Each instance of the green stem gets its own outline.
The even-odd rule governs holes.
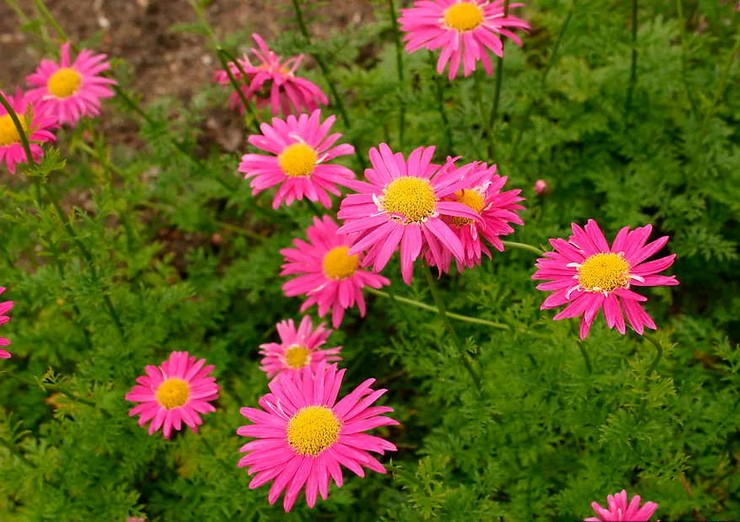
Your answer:
[[[493,105],[489,119],[488,126],[483,128],[489,133],[488,153],[489,161],[494,161],[496,141],[496,133],[495,133],[497,118],[500,102],[500,97],[503,75],[503,57],[497,57],[496,62],[495,85]],[[504,0],[504,17],[508,16],[508,12],[510,0]],[[505,42],[502,38],[502,53]]]
[[[395,8],[393,0],[387,0],[393,33],[395,46],[397,72],[401,88],[405,90],[405,79],[403,61],[403,53],[399,27]],[[399,148],[404,149],[405,125],[405,119],[406,110],[404,101],[402,99],[399,115]]]
[[[15,445],[8,441],[4,437],[0,437],[0,445],[4,446],[8,451],[19,459],[23,463],[27,466],[31,468],[37,469],[38,466],[26,458],[24,454],[19,451],[15,446]]]
[[[248,77],[244,71],[239,61],[224,49],[218,46],[217,51],[218,57],[227,75],[234,90],[241,101],[245,109],[249,115],[253,125],[256,129],[255,132],[259,133],[259,120],[254,111],[254,109],[245,96],[229,66],[228,58],[232,61],[240,72],[241,78],[246,81]]]
[[[38,9],[47,20],[56,32],[63,42],[69,41],[69,37],[61,26],[46,6],[43,0],[33,0]]]
[[[93,402],[89,400],[81,398],[73,393],[68,391],[60,386],[52,384],[42,384],[42,387],[46,390],[58,392],[72,400],[79,403],[93,408],[97,410],[98,406]],[[100,410],[102,412],[107,415],[108,415],[106,411]]]
[[[735,36],[735,42],[722,73],[716,92],[702,124],[702,130],[701,134],[705,135],[706,131],[706,127],[713,116],[717,105],[725,90],[729,77],[730,72],[736,60],[740,43],[740,35]]]
[[[585,365],[587,369],[588,375],[592,374],[592,367],[589,356],[584,347],[584,345],[583,341],[579,340],[578,343],[579,349],[584,360]]]
[[[501,241],[505,247],[518,249],[528,251],[538,255],[543,256],[545,252],[538,248],[528,244],[518,242],[508,241]]]
[[[22,146],[25,152],[28,164],[34,164],[33,156],[26,133],[17,114],[5,96],[0,91],[0,104],[5,108],[13,123],[20,138]]]
[[[433,72],[438,108],[445,132],[446,142],[446,146],[445,155],[452,155],[452,151],[454,147],[452,131],[450,123],[444,103],[444,94],[442,84],[442,77],[438,74],[437,74],[433,56],[430,50],[428,56],[429,62]]]
[[[657,366],[660,361],[662,357],[663,352],[661,343],[657,340],[651,335],[646,332],[643,337],[655,346],[656,350],[656,355],[648,369],[647,374],[650,375],[657,369]]]
[[[637,79],[637,51],[638,17],[638,0],[632,0],[632,44],[631,63],[629,83],[625,108],[625,114],[628,119],[630,111]]]

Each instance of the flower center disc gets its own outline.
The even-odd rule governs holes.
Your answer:
[[[629,273],[630,265],[621,254],[611,253],[600,253],[589,256],[578,269],[578,280],[582,288],[587,291],[594,292],[601,291],[606,292],[610,292],[618,288],[625,288],[629,286]]]
[[[335,443],[339,439],[340,422],[330,409],[323,406],[309,406],[301,409],[290,419],[287,428],[287,437],[289,445],[299,454],[317,456],[323,451]]]
[[[434,191],[428,180],[416,177],[405,176],[396,179],[385,188],[384,193],[383,207],[388,212],[404,216],[407,222],[421,222],[436,212],[436,199]]]
[[[6,114],[0,117],[0,146],[5,146],[21,142],[20,136],[9,114]],[[23,115],[18,115],[22,127],[26,134],[28,134],[28,129],[26,119]]]
[[[164,381],[158,388],[155,395],[158,403],[163,407],[169,410],[182,406],[188,401],[190,393],[190,385],[185,381],[178,378],[171,378]]]
[[[479,214],[485,206],[485,201],[483,196],[475,190],[471,189],[463,189],[465,190],[456,191],[455,196],[457,201],[464,204]],[[452,223],[458,226],[474,223],[473,219],[458,217],[452,217]]]
[[[78,72],[70,68],[61,68],[54,73],[49,79],[47,83],[47,88],[50,94],[59,98],[66,98],[76,93],[80,85],[82,78]]]
[[[290,368],[297,369],[305,367],[310,361],[310,351],[302,345],[292,345],[285,352],[286,363]]]
[[[482,9],[476,4],[468,2],[461,2],[453,5],[444,11],[444,21],[447,26],[458,31],[463,32],[472,30],[478,27],[482,23],[484,18]]]
[[[358,255],[348,255],[349,247],[345,246],[339,246],[330,250],[324,255],[322,263],[323,272],[327,277],[332,279],[341,280],[351,276],[356,272],[359,264],[359,260]]]
[[[285,148],[278,156],[278,162],[279,166],[286,176],[293,177],[310,176],[315,169],[318,158],[316,151],[309,146],[303,143],[295,143]]]

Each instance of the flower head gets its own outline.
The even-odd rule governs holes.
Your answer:
[[[137,384],[125,397],[128,401],[139,403],[129,411],[129,416],[141,415],[138,422],[140,427],[151,421],[148,432],[151,435],[162,427],[164,437],[169,439],[172,431],[181,431],[183,422],[195,433],[202,421],[199,415],[216,411],[210,403],[218,398],[219,389],[214,377],[208,376],[215,366],[204,366],[207,360],[189,356],[188,352],[172,352],[168,359],[159,366],[149,365],[145,367],[146,375],[136,378]]]
[[[341,136],[339,133],[329,134],[336,117],[331,116],[322,123],[320,109],[310,114],[302,114],[297,117],[291,115],[285,120],[273,117],[272,124],[262,123],[260,127],[262,134],[249,136],[249,143],[270,154],[246,154],[242,156],[238,171],[245,173],[245,179],[253,178],[250,184],[254,195],[272,186],[280,185],[273,201],[273,208],[277,208],[284,202],[289,206],[296,200],[308,199],[330,208],[332,203],[328,193],[339,196],[340,192],[336,185],[346,186],[356,177],[348,167],[327,163],[337,157],[352,154],[355,148],[348,144],[334,145]]]
[[[96,54],[88,50],[81,50],[73,62],[70,55],[70,42],[61,45],[59,64],[49,59],[43,59],[34,73],[27,77],[27,83],[32,87],[28,92],[29,98],[38,105],[39,109],[54,117],[58,123],[74,125],[84,116],[97,116],[100,111],[101,99],[113,97],[114,93],[110,86],[115,85],[116,81],[100,74],[110,69],[110,64],[105,54]]]
[[[630,286],[668,286],[679,285],[674,276],[655,275],[673,265],[675,254],[647,262],[645,260],[659,251],[668,241],[668,236],[661,237],[650,243],[646,242],[652,230],[651,224],[631,230],[627,227],[622,228],[616,236],[611,249],[597,223],[590,219],[584,228],[573,223],[571,236],[567,241],[563,239],[550,239],[550,243],[555,249],[537,260],[537,270],[532,278],[536,280],[549,280],[537,286],[540,290],[553,292],[542,304],[541,309],[548,309],[567,304],[566,308],[557,314],[555,320],[583,316],[580,327],[580,338],[585,339],[597,314],[602,308],[608,326],[624,334],[626,330],[623,312],[632,328],[639,334],[643,333],[645,326],[656,330],[656,325],[640,304],[648,299],[632,291]]]
[[[399,21],[401,31],[405,32],[406,51],[411,53],[423,48],[430,50],[442,49],[437,64],[437,71],[440,75],[449,62],[448,78],[453,79],[457,74],[462,63],[464,77],[468,76],[475,70],[477,61],[481,61],[487,74],[492,75],[493,65],[488,50],[503,58],[503,44],[498,34],[509,37],[518,45],[522,45],[521,39],[512,31],[517,29],[524,30],[530,29],[528,23],[514,16],[505,15],[504,0],[415,0],[413,7],[401,10]],[[519,3],[511,3],[509,9],[524,6]]]
[[[640,505],[641,497],[636,494],[628,504],[628,496],[626,490],[622,490],[621,492],[614,495],[607,495],[608,509],[603,508],[595,501],[591,505],[597,516],[586,518],[583,522],[648,522],[659,506],[653,502],[647,502],[641,507]]]
[[[248,474],[255,474],[249,485],[251,490],[273,481],[268,497],[270,504],[275,503],[281,493],[285,492],[283,504],[285,511],[290,511],[301,491],[305,491],[306,501],[309,507],[313,507],[319,494],[327,500],[330,481],[341,487],[343,483],[342,465],[361,477],[365,474],[363,467],[382,473],[386,470],[369,452],[382,454],[386,451],[396,451],[395,445],[381,438],[363,433],[373,428],[399,424],[394,420],[383,415],[393,411],[389,406],[371,406],[387,391],[370,389],[375,379],[368,379],[337,402],[337,398],[345,371],[322,362],[314,369],[308,366],[295,373],[281,375],[269,383],[270,392],[259,400],[260,408],[241,408],[241,414],[254,423],[237,428],[238,435],[257,439],[243,445],[240,451],[246,454],[239,460],[239,467],[248,467]]]
[[[269,343],[260,345],[262,358],[261,368],[270,379],[282,372],[296,372],[307,366],[315,367],[322,361],[334,362],[342,359],[339,355],[342,346],[324,349],[319,349],[326,341],[333,330],[325,328],[323,323],[318,325],[314,331],[310,316],[304,316],[297,330],[293,319],[279,322],[276,327],[281,341],[280,343]]]
[[[55,119],[39,112],[37,107],[32,104],[27,96],[18,91],[15,96],[9,96],[2,91],[0,91],[16,114],[28,139],[33,160],[39,162],[44,153],[41,144],[55,140],[55,136],[48,130],[55,125]],[[27,156],[19,132],[13,121],[11,116],[4,107],[0,104],[0,162],[4,162],[11,173],[16,173],[16,166],[21,163],[27,162]]]
[[[548,193],[550,189],[548,184],[544,179],[539,179],[534,184],[533,188],[537,196],[542,196]]]
[[[308,242],[298,238],[293,241],[294,247],[281,250],[285,260],[280,275],[298,275],[283,285],[283,290],[287,296],[307,295],[307,299],[300,308],[303,312],[314,304],[318,304],[318,312],[321,317],[332,311],[332,325],[337,329],[343,320],[345,310],[357,304],[361,316],[365,315],[366,307],[361,288],[367,286],[378,289],[391,283],[386,278],[376,273],[361,268],[361,254],[349,254],[352,243],[348,237],[337,233],[338,226],[329,216],[320,219],[316,216],[307,231]]]
[[[329,100],[317,85],[306,79],[294,75],[303,59],[303,55],[292,57],[283,62],[279,56],[272,51],[258,34],[251,35],[259,47],[250,49],[256,60],[256,64],[252,62],[247,54],[237,60],[247,77],[242,79],[242,72],[234,62],[229,63],[229,68],[234,78],[249,83],[240,87],[247,101],[254,99],[258,108],[269,106],[273,115],[280,113],[286,115],[315,110],[321,105],[328,105]],[[232,93],[228,103],[233,107],[238,107],[242,113],[246,109],[237,93]],[[216,82],[223,85],[230,85],[230,80],[225,70],[218,70],[215,76]]]
[[[14,306],[14,301],[5,301],[0,303],[0,326],[10,321],[10,317],[7,315]],[[7,359],[11,357],[11,354],[7,351],[1,348],[0,349],[0,359]],[[7,346],[11,344],[10,340],[4,337],[0,337],[0,347]],[[4,287],[0,287],[0,296],[7,289]]]
[[[445,266],[446,249],[458,260],[464,260],[463,244],[442,216],[479,220],[479,214],[464,203],[448,200],[455,192],[470,187],[472,167],[455,168],[451,160],[443,167],[431,163],[435,147],[420,147],[414,150],[406,160],[401,153],[393,153],[386,144],[380,144],[379,149],[371,148],[369,155],[372,166],[364,172],[368,182],[355,182],[352,187],[360,193],[347,195],[342,202],[338,216],[344,223],[337,232],[359,238],[349,250],[350,256],[368,250],[362,265],[373,265],[373,270],[378,272],[384,268],[399,246],[402,276],[407,285],[411,283],[414,262],[421,254],[424,247],[428,248],[436,266]]]

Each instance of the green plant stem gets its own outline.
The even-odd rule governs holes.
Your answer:
[[[61,26],[46,6],[43,0],[34,0],[34,3],[38,9],[47,20],[60,38],[64,42],[69,41],[69,37]]]
[[[313,55],[329,88],[343,122],[348,129],[352,127],[342,99],[338,92],[334,81],[333,81],[329,67],[320,54],[314,53]],[[309,46],[312,44],[312,39],[305,22],[303,18],[303,14],[300,5],[300,0],[292,0],[292,4],[296,19],[300,31]],[[355,154],[361,169],[364,171],[366,164],[358,146],[354,144],[355,150]]]
[[[435,307],[419,301],[385,292],[368,287],[363,290],[376,296],[386,298],[432,312],[439,313],[439,309]],[[503,330],[510,330],[509,326],[505,324],[495,322],[446,311],[445,314],[449,318],[469,323],[483,325],[493,328]]]
[[[259,132],[259,120],[252,106],[247,99],[239,85],[230,67],[227,58],[230,58],[240,72],[242,78],[246,80],[248,78],[241,65],[236,58],[235,58],[223,48],[218,47],[216,52],[221,63],[226,73],[235,92],[240,99],[245,109],[249,115],[251,122],[250,127],[255,127],[250,131]]]
[[[645,332],[643,337],[655,346],[656,350],[656,355],[648,369],[646,374],[650,375],[656,370],[659,363],[662,357],[663,352],[661,343],[657,340],[651,335]]]
[[[0,91],[0,104],[4,107],[11,119],[21,140],[21,143],[26,155],[27,161],[29,165],[33,164],[33,156],[28,138],[17,114],[5,96]]]
[[[0,437],[0,445],[4,446],[8,451],[19,459],[23,463],[27,466],[34,469],[38,469],[38,466],[26,458],[24,454],[19,451],[15,446],[15,445],[8,441],[4,437]]]
[[[484,126],[484,130],[488,133],[488,155],[489,161],[494,161],[496,142],[496,124],[500,102],[500,98],[503,75],[503,58],[497,56],[496,61],[495,83],[493,105],[487,126]],[[508,12],[510,0],[504,0],[504,17],[508,16]],[[502,38],[502,53],[505,42]]]
[[[540,256],[544,255],[544,251],[538,248],[528,244],[518,242],[508,241],[502,241],[503,245],[508,248],[511,248],[523,250],[536,254]]]
[[[445,133],[446,145],[445,155],[452,155],[454,147],[452,131],[450,123],[444,103],[444,91],[442,85],[442,77],[438,74],[437,74],[433,56],[430,50],[428,57],[434,79],[437,102],[440,115]]]
[[[394,0],[387,0],[389,12],[394,39],[396,58],[397,73],[401,87],[405,92],[405,80],[403,60],[403,51],[396,11],[394,4]],[[406,109],[405,111],[405,104],[402,99],[399,114],[399,148],[404,149]]]
[[[728,57],[728,59],[723,69],[718,86],[708,111],[703,121],[701,135],[706,135],[706,127],[713,116],[716,108],[723,94],[727,84],[731,70],[737,59],[738,52],[740,45],[740,35],[736,35],[734,45]]]
[[[629,83],[625,108],[625,112],[626,118],[629,118],[637,79],[637,46],[638,23],[638,0],[632,0],[632,45],[631,62]]]
[[[590,376],[593,372],[592,371],[592,367],[589,356],[584,347],[584,342],[580,340],[578,342],[578,346],[584,361],[588,373]]]
[[[82,398],[73,393],[68,391],[60,386],[52,384],[46,384],[42,383],[41,385],[43,389],[50,391],[61,393],[63,395],[74,401],[100,411],[106,415],[108,415],[106,411],[102,410],[99,410],[98,406],[93,402]]]
[[[676,0],[676,8],[681,32],[679,36],[681,48],[681,75],[683,84],[686,91],[687,98],[691,106],[692,114],[694,118],[698,118],[698,110],[696,101],[693,92],[688,82],[687,63],[687,59],[688,51],[684,34],[686,30],[686,23],[683,11],[683,0]]]

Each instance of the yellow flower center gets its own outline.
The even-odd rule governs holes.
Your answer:
[[[287,176],[291,177],[310,176],[315,169],[318,158],[316,151],[312,148],[304,143],[295,143],[285,148],[278,156],[278,163],[280,168]]]
[[[464,204],[478,213],[482,211],[485,206],[485,201],[483,196],[477,191],[473,189],[463,189],[465,190],[456,191],[455,196],[457,201]],[[465,226],[463,225],[474,223],[474,220],[469,218],[453,217],[452,219],[452,223],[458,226]]]
[[[461,2],[453,5],[444,11],[444,21],[447,26],[458,31],[463,32],[472,30],[478,27],[483,22],[484,16],[483,10],[476,4],[468,2]]]
[[[348,255],[349,247],[345,246],[339,246],[330,250],[324,255],[322,263],[323,272],[327,277],[332,279],[341,280],[351,276],[356,272],[359,264],[359,260],[358,255]]]
[[[408,176],[404,176],[396,179],[387,186],[384,191],[383,207],[387,212],[404,216],[407,223],[412,222],[422,222],[436,211],[436,199],[434,191],[430,183],[426,179]]]
[[[78,72],[71,68],[61,68],[54,73],[49,79],[47,83],[47,88],[50,94],[59,98],[66,98],[76,93],[80,85],[82,78]]]
[[[594,292],[610,292],[618,288],[625,288],[629,286],[629,282],[630,276],[629,272],[630,266],[622,254],[612,253],[600,253],[589,256],[578,269],[578,280],[582,288],[587,291]]]
[[[5,146],[20,142],[21,140],[20,136],[9,114],[6,114],[0,117],[0,146]],[[23,115],[18,115],[19,120],[24,131],[28,136],[28,127],[26,119]]]
[[[286,363],[290,368],[297,369],[303,368],[310,363],[310,352],[306,347],[299,345],[291,345],[285,352]]]
[[[190,394],[190,385],[185,381],[178,378],[170,378],[161,383],[155,394],[157,402],[163,407],[169,410],[182,406],[188,401]]]
[[[298,411],[290,420],[287,427],[287,437],[289,445],[299,454],[317,456],[323,451],[338,441],[341,423],[330,408],[322,406],[307,406]]]

